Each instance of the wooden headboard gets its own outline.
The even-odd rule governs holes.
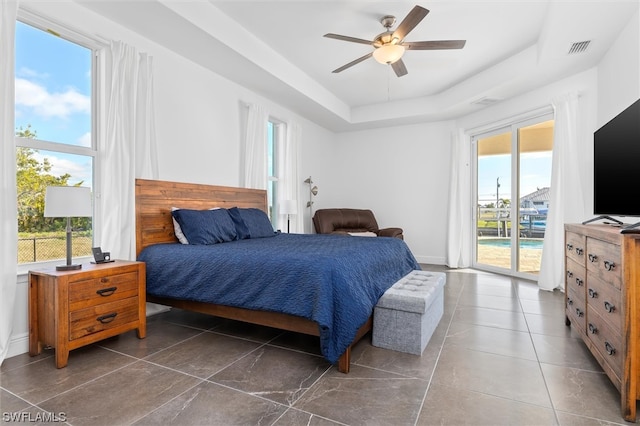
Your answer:
[[[136,179],[135,190],[136,246],[136,256],[147,246],[160,243],[176,242],[171,213],[171,207],[195,209],[206,209],[214,207],[232,208],[230,207],[257,208],[267,212],[267,196],[264,190],[174,182],[156,180]]]

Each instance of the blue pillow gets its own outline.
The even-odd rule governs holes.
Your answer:
[[[237,239],[240,240],[250,238],[249,229],[241,216],[239,208],[235,207],[228,209],[229,216],[230,216],[234,224],[236,229]]]
[[[179,224],[189,244],[198,245],[208,245],[236,240],[237,236],[235,225],[226,209],[206,210],[200,210],[180,209],[172,212],[173,216]]]
[[[273,229],[273,227],[266,213],[259,209],[255,208],[239,208],[235,207],[228,210],[236,226],[236,231],[240,240],[241,237],[248,238],[257,238],[272,237],[277,234]]]

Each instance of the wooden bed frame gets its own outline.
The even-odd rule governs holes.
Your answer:
[[[216,207],[232,208],[230,207],[257,208],[267,212],[267,200],[266,191],[262,190],[154,180],[136,179],[135,190],[136,242],[136,257],[146,246],[162,243],[177,242],[174,231],[171,213],[171,207],[202,209]],[[310,335],[319,336],[318,324],[305,318],[281,313],[252,310],[221,305],[175,299],[147,296],[147,301],[226,318]],[[372,317],[358,330],[354,340],[338,360],[338,371],[348,374],[350,367],[351,346],[361,339],[372,327]]]

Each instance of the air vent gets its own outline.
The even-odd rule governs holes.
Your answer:
[[[501,101],[501,99],[485,97],[483,97],[479,99],[471,102],[471,104],[476,105],[486,106],[494,104]]]
[[[588,41],[575,42],[571,44],[569,49],[568,51],[568,55],[577,54],[586,51],[591,42],[590,40],[586,40]]]

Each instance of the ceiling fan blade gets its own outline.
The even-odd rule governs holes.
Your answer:
[[[466,40],[440,40],[436,41],[428,41],[406,42],[401,43],[401,45],[410,50],[431,50],[454,49],[460,49],[464,47],[466,43]]]
[[[330,33],[324,35],[324,37],[340,40],[345,41],[363,44],[370,45],[374,43],[371,41],[353,37],[336,34]]]
[[[408,72],[406,67],[402,59],[399,59],[399,60],[391,64],[392,67],[397,76],[397,77],[401,77],[407,74]]]
[[[338,68],[333,71],[333,73],[338,73],[343,71],[371,57],[372,57],[372,52],[371,52],[367,54]]]
[[[420,6],[416,5],[409,13],[404,19],[393,33],[393,38],[397,38],[400,43],[407,35],[410,32],[423,20],[430,11]]]

